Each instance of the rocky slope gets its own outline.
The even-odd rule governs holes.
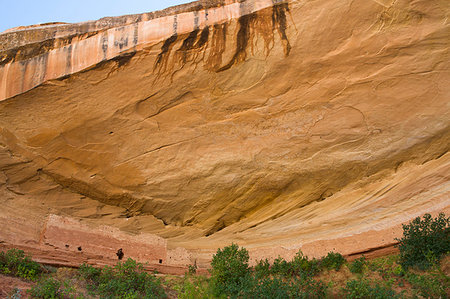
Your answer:
[[[333,249],[348,255],[391,246],[402,231],[400,224],[426,212],[450,212],[449,97],[449,2],[440,0],[343,0],[333,1],[219,0],[199,1],[157,12],[75,24],[53,24],[13,29],[0,34],[0,158],[1,240],[4,246],[20,246],[44,252],[96,255],[96,259],[113,259],[117,247],[130,247],[124,253],[155,264],[180,265],[208,260],[217,247],[236,242],[249,248],[254,258],[290,256],[300,248],[310,255],[319,256]]]

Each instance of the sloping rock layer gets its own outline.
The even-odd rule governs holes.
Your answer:
[[[207,262],[216,248],[235,242],[250,249],[253,258],[291,256],[300,248],[313,257],[334,250],[350,255],[392,246],[401,234],[401,224],[421,214],[450,211],[450,146],[449,1],[434,0],[341,0],[333,1],[220,0],[199,1],[158,12],[112,18],[77,24],[58,23],[12,29],[0,34],[0,201],[1,242],[5,245],[76,253],[82,243],[85,252],[113,259],[118,246],[128,255],[157,264],[184,265],[194,261]]]

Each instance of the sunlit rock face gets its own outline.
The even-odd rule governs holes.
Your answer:
[[[289,256],[300,248],[316,257],[333,249],[349,254],[391,245],[401,232],[399,224],[427,212],[449,211],[450,195],[449,41],[450,29],[446,14],[450,8],[449,1],[428,0],[368,1],[298,1],[248,0],[244,1],[200,1],[159,12],[113,18],[78,24],[56,24],[13,29],[0,34],[0,196],[4,206],[0,211],[0,239],[9,244],[63,247],[57,233],[53,233],[51,242],[44,239],[48,215],[56,214],[82,221],[93,227],[108,225],[129,234],[148,234],[138,240],[166,240],[164,247],[182,252],[181,263],[198,258],[206,260],[217,247],[236,242],[249,248],[255,257]],[[81,241],[84,229],[74,235]]]

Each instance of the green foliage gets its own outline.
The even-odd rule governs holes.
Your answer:
[[[101,269],[93,267],[84,263],[78,269],[80,275],[86,280],[89,282],[96,282],[101,274]]]
[[[321,259],[321,266],[327,269],[333,269],[337,271],[339,271],[341,267],[346,261],[344,257],[339,253],[329,252],[326,256]]]
[[[437,275],[422,275],[411,273],[406,274],[406,278],[411,284],[413,288],[419,295],[425,298],[448,298],[445,286],[445,282],[440,281]],[[447,288],[450,288],[448,280],[448,277],[444,277],[443,280],[447,280]]]
[[[247,298],[276,299],[280,299],[289,298],[289,284],[285,282],[280,279],[275,277],[274,279],[268,278],[264,278],[260,280],[248,280],[248,285],[242,289],[239,295],[240,298]]]
[[[361,298],[368,299],[383,299],[400,298],[399,295],[394,292],[391,288],[387,286],[383,286],[377,283],[371,284],[367,279],[363,279],[359,280],[351,280],[347,282],[345,288],[342,289],[345,298],[352,299],[357,299]]]
[[[308,276],[306,276],[297,278],[291,283],[290,288],[290,292],[291,298],[318,299],[327,297],[328,288],[326,284],[320,280],[316,280]]]
[[[184,278],[182,283],[174,287],[177,292],[177,297],[180,299],[206,299],[215,298],[215,297],[206,277],[202,276],[192,276],[194,277]]]
[[[270,268],[270,273],[274,275],[288,276],[290,274],[291,270],[290,263],[289,263],[282,258],[280,257],[279,257],[275,259],[271,267]]]
[[[271,272],[270,271],[270,264],[268,260],[266,259],[264,260],[260,260],[256,265],[254,268],[254,273],[256,278],[264,278],[269,276]]]
[[[166,295],[160,281],[153,275],[144,272],[143,265],[130,258],[126,261],[117,263],[114,268],[106,266],[102,269],[96,269],[85,264],[80,267],[79,272],[81,276],[90,282],[89,288],[91,292],[97,293],[102,298],[165,298]]]
[[[266,277],[260,279],[250,276],[248,276],[241,284],[241,288],[236,296],[231,296],[234,298],[303,298],[313,299],[326,298],[327,294],[327,288],[326,284],[319,280],[315,280],[310,276],[304,276],[294,277],[290,279],[283,278],[282,276]]]
[[[320,261],[316,259],[309,260],[307,256],[303,255],[302,251],[299,251],[295,256],[290,262],[285,261],[283,258],[279,257],[275,259],[270,269],[269,273],[273,275],[277,275],[285,277],[302,276],[312,276],[316,274],[320,271]],[[264,270],[266,269],[268,262],[266,261],[264,265]],[[257,265],[259,269],[263,269],[263,265]]]
[[[401,265],[397,265],[392,271],[393,274],[397,276],[402,276],[406,273],[405,272],[402,266]]]
[[[233,244],[222,249],[218,249],[217,252],[213,257],[211,264],[212,269],[210,270],[211,276],[212,287],[216,295],[220,295],[223,294],[231,296],[235,296],[237,295],[250,274],[250,269],[248,264],[249,258],[248,251],[244,248],[239,248],[237,244]]]
[[[293,259],[290,263],[292,275],[309,276],[311,276],[317,274],[320,270],[319,265],[319,261],[315,259],[309,260],[307,256],[303,255],[302,251],[301,250],[297,252],[297,253]]]
[[[361,274],[363,273],[365,268],[367,264],[366,258],[363,256],[359,258],[354,260],[353,262],[348,265],[349,269],[352,273]]]
[[[399,241],[398,247],[400,252],[400,263],[404,269],[408,269],[410,267],[417,267],[420,269],[428,269],[436,262],[440,260],[443,255],[450,252],[450,217],[446,217],[444,213],[440,213],[439,216],[433,219],[430,214],[425,214],[422,220],[419,216],[413,220],[408,224],[403,226],[403,237],[395,240]]]
[[[381,272],[386,271],[393,268],[395,264],[398,264],[399,256],[397,255],[389,255],[391,256],[379,257],[368,262],[368,268],[372,271],[377,271]]]
[[[188,265],[188,274],[192,275],[196,274],[197,270],[197,265],[195,264],[193,265]]]
[[[64,294],[63,290],[59,281],[53,278],[48,278],[40,281],[32,288],[29,290],[29,294],[34,298],[52,299],[57,298],[64,298]]]
[[[323,282],[312,279],[312,276],[320,270],[319,261],[315,259],[309,260],[300,250],[295,256],[292,261],[288,262],[278,256],[271,266],[267,259],[259,261],[255,267],[252,273],[248,267],[248,252],[243,248],[240,249],[237,245],[233,244],[232,245],[218,250],[216,255],[213,257],[211,275],[211,284],[215,296],[226,296],[232,298],[326,298],[327,287]]]
[[[6,274],[10,274],[29,280],[33,281],[37,279],[39,275],[42,271],[40,264],[36,262],[32,261],[30,257],[25,255],[24,251],[16,249],[11,249],[6,252],[0,252],[0,273]]]

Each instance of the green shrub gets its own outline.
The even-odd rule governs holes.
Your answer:
[[[48,278],[40,281],[28,291],[30,295],[34,298],[53,299],[60,298],[64,298],[64,294],[59,281],[53,278]]]
[[[303,255],[302,251],[299,251],[290,262],[285,261],[282,257],[278,257],[270,267],[270,274],[277,275],[285,277],[302,276],[312,276],[316,274],[320,271],[320,261],[316,259],[309,260],[307,256]],[[262,268],[262,265],[258,266]],[[264,267],[268,266],[266,264]]]
[[[315,259],[309,260],[307,256],[303,255],[302,251],[300,250],[295,256],[291,262],[290,263],[290,267],[293,275],[305,276],[311,276],[316,274],[320,271],[319,266],[319,261]]]
[[[130,258],[124,262],[119,262],[113,267],[106,266],[102,269],[98,269],[84,264],[79,268],[80,275],[88,281],[88,285],[89,291],[96,293],[102,298],[165,298],[166,295],[160,281],[153,275],[144,272],[143,265]]]
[[[373,284],[373,287],[368,280],[364,279],[359,280],[352,280],[348,281],[342,291],[345,297],[349,299],[357,299],[361,298],[368,299],[384,299],[399,298],[399,295],[395,293],[392,289],[386,286],[383,286],[377,283]]]
[[[348,267],[351,272],[354,273],[360,274],[364,272],[365,267],[367,263],[366,258],[363,256],[359,258],[350,263]]]
[[[444,254],[450,252],[450,217],[445,217],[445,213],[440,213],[439,216],[433,219],[430,214],[425,214],[422,219],[418,217],[411,221],[409,224],[403,225],[403,237],[395,240],[399,241],[398,247],[400,252],[400,263],[404,269],[408,269],[410,267],[417,267],[421,269],[428,269],[435,261],[439,261]]]
[[[402,266],[400,265],[399,265],[395,267],[392,271],[393,274],[397,276],[402,276],[406,273],[405,272]]]
[[[258,262],[254,268],[254,271],[255,277],[259,279],[260,278],[268,277],[270,274],[270,264],[268,260],[266,258],[265,260],[261,260]]]
[[[211,281],[213,289],[216,295],[221,295],[223,294],[231,296],[236,296],[250,275],[250,269],[248,264],[249,258],[248,251],[244,248],[239,248],[237,244],[233,244],[222,249],[218,249],[217,252],[213,257],[211,263]]]
[[[275,259],[271,267],[270,268],[270,273],[274,275],[288,276],[290,274],[291,270],[290,262],[289,264],[287,261],[280,257],[279,257]]]
[[[325,283],[319,280],[316,280],[309,276],[303,276],[305,277],[300,277],[293,280],[290,285],[290,297],[293,298],[316,299],[327,298],[328,287]]]
[[[83,263],[79,268],[78,270],[82,278],[83,278],[89,282],[98,282],[99,277],[101,274],[102,270],[98,268],[93,268],[95,267]]]
[[[25,255],[24,251],[16,249],[11,249],[6,252],[0,252],[0,273],[9,274],[33,281],[37,279],[39,275],[42,271],[40,264],[36,262],[32,261],[30,257]]]
[[[345,258],[339,253],[329,252],[326,256],[321,259],[321,266],[327,269],[333,269],[337,271],[340,270],[341,266],[346,262]]]
[[[445,283],[441,282],[436,275],[420,275],[412,273],[407,273],[406,278],[411,284],[414,290],[421,296],[425,298],[448,298],[446,290]],[[447,276],[444,280],[447,280],[447,288],[450,288],[448,278]]]
[[[395,264],[398,264],[399,256],[397,255],[389,255],[391,256],[379,257],[374,259],[370,261],[368,261],[368,268],[372,271],[377,271],[381,273],[385,272],[392,268],[396,266]]]
[[[192,265],[188,265],[188,273],[189,275],[193,275],[197,273],[197,270],[198,268],[196,264]]]
[[[248,284],[243,288],[239,294],[239,298],[245,298],[278,299],[282,299],[289,298],[289,284],[280,279],[276,277],[272,279],[270,278],[264,278],[260,280],[247,280]]]
[[[185,277],[181,284],[176,285],[174,288],[177,292],[177,298],[182,299],[204,299],[215,298],[211,289],[208,283],[208,279],[203,276],[194,276],[190,277]]]

